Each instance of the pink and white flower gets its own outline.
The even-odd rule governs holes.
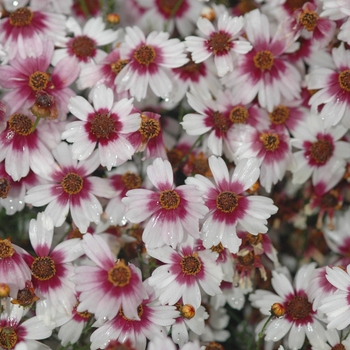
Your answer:
[[[83,160],[89,157],[97,146],[100,162],[102,166],[106,166],[108,170],[115,166],[119,166],[131,158],[134,153],[134,148],[127,139],[128,134],[134,132],[139,129],[141,119],[139,113],[132,113],[133,107],[132,103],[134,99],[123,99],[114,103],[113,91],[104,85],[99,85],[94,89],[93,96],[93,108],[87,100],[80,96],[71,98],[68,107],[71,113],[81,120],[66,124],[66,131],[62,133],[62,138],[73,144],[72,149],[72,154],[74,159]]]
[[[122,201],[128,207],[125,215],[127,219],[133,223],[140,223],[148,219],[143,234],[143,240],[148,248],[155,248],[160,247],[166,244],[175,247],[187,237],[187,234],[195,238],[199,238],[199,220],[203,218],[207,211],[207,207],[205,206],[201,197],[201,192],[197,190],[195,186],[189,185],[174,186],[173,171],[169,161],[158,158],[147,169],[147,175],[152,184],[156,187],[156,191],[144,189],[133,189],[127,192]]]
[[[212,156],[209,159],[209,165],[213,175],[215,183],[201,175],[196,175],[192,178],[190,177],[186,179],[186,184],[196,185],[198,189],[204,193],[203,197],[209,209],[209,213],[205,216],[201,231],[201,235],[204,247],[209,248],[217,245],[221,242],[232,253],[237,253],[242,240],[237,235],[237,230],[249,231],[251,234],[266,233],[268,229],[266,225],[269,217],[277,211],[277,207],[273,203],[271,199],[263,196],[246,196],[244,192],[250,188],[257,180],[260,173],[258,161],[253,158],[240,160],[231,176],[223,159]]]

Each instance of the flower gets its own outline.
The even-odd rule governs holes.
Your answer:
[[[205,202],[209,209],[209,213],[205,216],[201,231],[201,235],[204,247],[209,248],[220,243],[232,253],[237,253],[241,240],[237,235],[237,230],[240,229],[247,231],[253,234],[263,233],[267,232],[267,219],[272,214],[276,213],[277,207],[273,205],[272,199],[261,196],[247,196],[243,193],[250,188],[257,180],[260,172],[257,160],[253,158],[240,160],[231,176],[223,159],[212,156],[209,159],[209,165],[214,178],[215,184],[200,174],[186,179],[186,184],[192,184],[198,187],[202,191]]]
[[[195,238],[199,238],[199,219],[202,219],[207,211],[207,207],[203,203],[200,193],[194,185],[182,185],[175,188],[173,182],[173,175],[172,168],[169,161],[156,158],[151,166],[147,166],[147,175],[152,184],[156,187],[157,191],[142,189],[131,189],[121,201],[128,206],[125,217],[133,223],[139,223],[148,219],[143,234],[143,240],[148,248],[153,248],[160,247],[166,244],[174,247],[184,239],[188,234]]]

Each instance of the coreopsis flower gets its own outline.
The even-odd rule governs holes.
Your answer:
[[[317,113],[321,105],[320,117],[323,122],[325,127],[328,128],[341,122],[348,128],[350,127],[350,86],[349,82],[350,72],[350,51],[345,48],[344,43],[343,43],[337,48],[332,48],[332,55],[334,64],[332,68],[321,66],[316,67],[310,72],[307,84],[309,89],[319,90],[311,97],[309,103],[314,113]]]
[[[340,140],[348,130],[344,126],[339,125],[324,127],[316,115],[310,114],[304,123],[301,123],[293,132],[294,138],[291,140],[292,146],[299,150],[293,153],[294,163],[292,169],[294,183],[305,183],[308,178],[312,177],[312,182],[315,186],[321,180],[325,173],[329,171],[335,173],[335,168],[340,168],[345,172],[346,161],[349,157],[350,151],[350,143],[345,141]]]
[[[155,249],[148,249],[148,254],[164,263],[164,264],[154,270],[149,280],[149,284],[155,287],[157,295],[162,304],[174,305],[181,299],[184,304],[192,305],[196,309],[201,305],[201,298],[200,287],[208,294],[213,296],[221,293],[219,286],[222,280],[223,274],[220,266],[216,264],[218,254],[210,250],[196,250],[192,238],[178,245],[176,250],[169,246],[165,246]]]
[[[146,290],[142,283],[141,274],[141,270],[132,264],[127,264],[122,260],[116,260],[107,244],[101,237],[87,233],[83,238],[83,248],[86,255],[96,266],[79,266],[75,269],[76,274],[73,279],[76,285],[76,291],[80,293],[79,298],[78,312],[82,312],[86,310],[94,314],[97,320],[102,320],[107,319],[111,320],[115,317],[123,310],[123,316],[131,320],[140,320],[137,308],[147,296]]]
[[[133,105],[132,106],[133,99],[124,99],[114,102],[113,91],[104,85],[99,85],[94,89],[93,98],[93,108],[87,100],[80,96],[76,96],[70,99],[68,107],[71,113],[77,117],[80,121],[75,121],[66,125],[66,131],[62,133],[62,138],[73,144],[72,149],[72,154],[74,159],[83,160],[89,157],[97,146],[100,163],[102,166],[106,166],[108,170],[115,166],[119,166],[132,157],[134,150],[131,144],[127,139],[128,134],[139,129],[141,119],[138,113],[132,113]]]
[[[205,206],[201,197],[201,192],[192,185],[183,185],[176,187],[174,186],[173,171],[169,161],[156,158],[153,163],[147,167],[147,174],[150,181],[156,188],[156,191],[145,189],[133,189],[128,191],[122,201],[128,207],[125,216],[131,223],[140,223],[148,219],[143,234],[143,240],[148,248],[156,248],[165,245],[170,245],[173,247],[180,243],[189,235],[195,238],[199,238],[199,220],[203,218],[207,211],[207,207]]]
[[[72,147],[64,143],[60,143],[52,152],[58,163],[47,176],[50,184],[36,186],[30,189],[25,197],[25,202],[35,206],[49,205],[45,209],[45,213],[52,218],[53,222],[56,227],[61,226],[64,222],[69,212],[71,213],[72,220],[82,233],[85,233],[91,221],[97,224],[100,222],[100,216],[102,212],[102,207],[96,196],[108,198],[113,193],[106,180],[95,176],[90,176],[91,173],[96,170],[100,163],[98,154],[96,150],[88,159],[79,162],[72,158]]]
[[[42,39],[49,39],[53,41],[57,40],[65,36],[65,17],[61,14],[36,10],[30,7],[19,7],[7,17],[0,19],[0,40],[3,44],[9,55],[10,60],[18,55],[20,59],[24,59],[27,57],[35,57],[45,52],[46,46]]]
[[[43,44],[46,48],[41,54],[35,57],[21,58],[21,56],[16,56],[10,61],[9,65],[0,66],[0,85],[4,88],[11,90],[5,94],[2,100],[7,106],[9,114],[16,112],[21,108],[31,108],[35,102],[38,93],[44,92],[53,97],[57,107],[58,119],[65,120],[68,112],[68,99],[76,94],[69,87],[78,76],[77,64],[68,65],[60,61],[52,71],[48,72],[54,49],[54,45],[51,41],[45,40]]]
[[[77,21],[77,20],[70,16],[66,23],[69,31],[73,33],[73,37],[67,37],[55,42],[56,46],[61,48],[55,50],[52,60],[53,65],[56,65],[60,60],[64,59],[65,64],[68,66],[76,66],[78,63],[80,67],[85,65],[101,61],[107,55],[106,52],[97,47],[107,45],[118,39],[118,32],[111,29],[105,29],[106,24],[103,21],[102,17],[91,17],[86,23],[82,29]],[[79,69],[75,69],[79,72]]]
[[[166,348],[168,350],[176,350],[177,348],[174,342],[171,341],[171,338],[164,338],[158,337],[156,338],[155,338],[151,341],[148,344],[147,350],[157,350],[162,348]],[[206,348],[203,346],[201,347],[198,341],[194,341],[196,342],[188,342],[183,346],[179,349],[184,350],[202,350]]]
[[[265,340],[277,342],[288,334],[287,344],[289,349],[299,349],[303,346],[306,336],[313,347],[324,343],[326,339],[325,330],[318,319],[322,315],[317,315],[317,312],[312,309],[312,301],[308,291],[309,284],[315,268],[315,262],[307,265],[303,265],[298,271],[295,277],[293,286],[285,274],[276,271],[272,271],[273,276],[271,282],[274,289],[277,294],[263,290],[256,290],[249,298],[253,306],[259,308],[261,313],[270,317],[271,306],[275,303],[279,303],[285,311],[283,317],[275,317],[268,323],[265,329]],[[260,323],[256,331],[258,331],[266,322],[268,318],[264,318]]]
[[[244,230],[256,235],[267,232],[267,219],[278,210],[271,199],[263,196],[247,196],[243,193],[250,188],[257,180],[260,173],[258,161],[253,158],[240,160],[231,176],[223,159],[212,156],[209,159],[209,165],[213,175],[215,183],[201,175],[197,175],[186,179],[186,183],[195,185],[204,193],[203,197],[209,209],[209,213],[205,216],[201,231],[201,235],[204,247],[209,248],[216,246],[220,243],[232,253],[237,253],[242,240],[237,235],[237,230]]]
[[[290,47],[289,41],[284,37],[281,38],[281,33],[278,31],[272,36],[268,18],[257,9],[246,14],[246,33],[248,40],[253,44],[253,49],[245,55],[240,55],[237,59],[236,67],[234,71],[226,75],[224,79],[225,84],[231,89],[234,97],[233,103],[238,102],[244,104],[250,103],[257,95],[260,106],[271,112],[274,107],[280,104],[282,96],[289,100],[299,98],[301,77],[299,71],[289,62],[285,53]]]
[[[169,33],[165,32],[152,32],[146,37],[139,27],[125,27],[126,34],[123,42],[120,47],[121,59],[128,60],[128,64],[120,71],[116,78],[117,92],[121,92],[127,90],[139,101],[146,97],[148,85],[156,96],[166,98],[172,89],[172,82],[169,76],[170,71],[167,71],[168,68],[174,68],[179,67],[188,62],[184,49],[184,45],[179,39],[175,38],[169,39]]]
[[[227,11],[218,16],[217,31],[211,21],[204,17],[200,17],[197,21],[197,26],[204,37],[194,36],[185,37],[185,42],[188,51],[192,52],[192,58],[195,63],[199,63],[206,60],[213,55],[215,64],[219,77],[223,76],[228,72],[233,72],[233,63],[238,53],[239,54],[245,54],[251,50],[252,46],[249,41],[240,36],[243,30],[244,20],[242,16],[238,17],[231,17]]]
[[[18,246],[11,243],[10,239],[0,239],[0,283],[5,284],[10,288],[10,296],[14,298],[17,296],[18,291],[25,288],[25,282],[31,280],[31,274],[30,270],[22,256],[23,249]]]
[[[165,327],[173,324],[179,313],[174,306],[160,305],[154,295],[154,291],[147,285],[147,291],[148,295],[138,305],[134,305],[137,309],[137,313],[138,317],[135,319],[131,319],[126,316],[123,308],[121,308],[114,318],[106,322],[91,335],[91,349],[95,350],[99,348],[105,348],[111,341],[116,340],[122,343],[130,342],[133,347],[137,350],[145,350],[147,339],[152,341],[155,337],[162,337],[164,340],[167,335],[167,331]],[[144,281],[144,286],[148,283]]]

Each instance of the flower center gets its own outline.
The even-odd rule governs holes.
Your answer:
[[[25,7],[18,9],[10,14],[9,19],[11,25],[16,27],[20,27],[30,25],[32,21],[33,17],[33,12],[29,9]]]
[[[304,27],[307,31],[313,31],[315,28],[317,24],[317,21],[319,17],[317,13],[313,12],[314,11],[305,10],[300,16],[299,18],[300,22]]]
[[[134,173],[128,172],[122,175],[122,181],[124,185],[128,190],[131,189],[135,189],[140,187],[141,185],[142,180],[140,176]]]
[[[142,114],[141,117],[141,125],[139,131],[141,133],[143,142],[155,137],[159,135],[160,131],[160,126],[159,121],[156,120],[148,117]]]
[[[195,275],[201,271],[202,265],[201,261],[198,257],[198,253],[196,252],[191,255],[184,256],[181,260],[180,264],[182,269],[182,272],[187,275]]]
[[[230,111],[230,115],[229,117],[232,123],[235,123],[240,124],[245,123],[248,118],[249,115],[247,110],[244,107],[240,106],[236,106]]]
[[[50,79],[50,74],[38,71],[37,71],[33,73],[32,73],[29,78],[29,86],[35,91],[42,90],[46,88],[48,83]]]
[[[174,10],[175,5],[177,4],[178,0],[160,0],[158,1],[159,5],[158,5],[162,12],[163,11],[165,14],[170,15],[171,15]]]
[[[266,50],[262,50],[264,51],[257,52],[254,57],[253,60],[256,67],[262,70],[270,70],[272,67],[274,62],[274,58],[273,54],[270,51]]]
[[[191,56],[188,56],[189,60],[186,64],[181,67],[182,70],[188,73],[196,73],[200,71],[200,64],[195,63],[192,59]]]
[[[225,249],[221,242],[218,245],[214,246],[213,245],[210,249],[214,252],[220,253]]]
[[[289,112],[290,114],[289,108],[288,108],[284,106],[276,106],[272,112],[273,113],[269,113],[270,121],[274,124],[283,124],[289,117]]]
[[[129,267],[125,265],[125,264],[124,260],[120,260],[115,263],[115,264],[108,272],[108,279],[114,286],[123,287],[129,284],[131,276],[131,271]]]
[[[219,194],[216,199],[216,205],[219,210],[225,213],[229,213],[233,212],[238,205],[238,201],[239,197],[236,193],[229,191],[224,191]]]
[[[312,305],[308,300],[306,297],[299,296],[295,296],[292,300],[288,302],[286,310],[286,313],[290,315],[291,316],[293,320],[298,320],[303,319],[310,315],[310,314],[312,310]]]
[[[111,69],[117,76],[121,70],[129,63],[129,60],[125,59],[123,60],[119,59],[119,60],[115,62],[110,64]]]
[[[134,58],[138,61],[139,64],[144,65],[148,65],[154,61],[156,57],[156,53],[153,47],[152,47],[148,45],[143,45],[137,49],[134,54]]]
[[[230,50],[231,44],[230,39],[230,35],[222,31],[218,31],[220,32],[213,33],[208,41],[208,45],[215,55],[218,54],[222,54]]]
[[[247,254],[243,255],[238,255],[238,261],[239,261],[241,265],[246,266],[252,266],[255,260],[255,255],[253,251],[248,251]]]
[[[316,163],[321,164],[325,164],[329,159],[332,155],[333,151],[333,147],[331,143],[324,139],[322,139],[317,141],[312,144],[310,152],[312,157],[315,161]]]
[[[200,157],[199,159],[198,157],[193,160],[193,168],[192,173],[196,174],[200,174],[204,176],[208,173],[208,170],[210,173],[209,163],[208,165],[208,160],[209,159]]]
[[[327,208],[335,208],[338,204],[338,199],[334,193],[330,192],[323,195],[321,201],[321,206]]]
[[[333,350],[346,350],[345,346],[342,344],[338,344],[334,346],[330,349]]]
[[[72,44],[72,48],[73,52],[77,57],[82,58],[92,57],[94,53],[95,48],[95,44],[93,40],[88,37],[84,35],[82,36],[75,37]]]
[[[31,266],[31,270],[34,277],[41,281],[45,281],[51,279],[56,273],[56,267],[55,263],[52,258],[45,256],[47,257],[36,257]]]
[[[159,202],[162,208],[168,210],[176,209],[179,206],[180,202],[180,197],[176,191],[174,190],[164,190],[166,191],[162,191],[159,198]]]
[[[244,14],[249,12],[257,8],[257,6],[254,2],[254,0],[239,0],[239,3],[237,4],[237,8],[239,11],[239,13]]]
[[[119,314],[124,320],[129,321],[135,321],[133,320],[128,318],[124,315],[122,307],[121,307],[119,311]],[[140,319],[141,317],[142,316],[144,311],[143,312],[143,308],[142,304],[140,304],[137,309],[138,315]]]
[[[8,193],[11,187],[10,182],[5,178],[1,178],[0,181],[0,198],[4,199],[7,198]]]
[[[15,132],[15,133],[20,135],[22,136],[26,136],[30,134],[32,132],[33,124],[32,120],[27,116],[22,114],[13,114],[10,118],[8,122],[9,124],[9,128]]]
[[[27,282],[25,288],[21,290],[18,291],[17,295],[17,299],[14,299],[10,302],[13,304],[18,304],[24,307],[27,307],[31,305],[40,298],[35,294],[34,289],[31,282]]]
[[[5,328],[0,328],[0,347],[4,349],[13,349],[15,346],[17,342],[18,338],[16,333],[15,330],[10,327],[3,327]]]
[[[280,143],[280,140],[278,134],[274,133],[267,132],[265,133],[261,133],[259,138],[260,140],[263,144],[264,148],[268,151],[273,151],[277,149]]]
[[[217,111],[215,111],[212,116],[215,128],[216,128],[223,132],[227,132],[230,126],[228,121],[223,115],[223,114]]]
[[[84,181],[82,177],[75,173],[68,173],[63,179],[61,183],[63,189],[66,193],[70,195],[77,194],[82,190]]]
[[[214,342],[210,342],[205,348],[205,350],[224,350],[224,348],[221,344]]]
[[[15,252],[14,248],[13,248],[11,243],[9,239],[3,239],[5,240],[0,240],[0,259],[2,259],[12,257],[12,256]]]
[[[348,92],[350,92],[350,70],[346,70],[339,74],[338,79],[340,86],[342,89]]]
[[[115,123],[108,113],[95,113],[94,117],[91,122],[90,130],[91,132],[96,138],[109,139],[110,135],[115,132]]]

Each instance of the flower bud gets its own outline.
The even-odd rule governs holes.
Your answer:
[[[279,303],[275,303],[271,306],[271,310],[270,311],[272,315],[276,317],[280,317],[284,316],[285,312],[285,309],[283,305]]]

